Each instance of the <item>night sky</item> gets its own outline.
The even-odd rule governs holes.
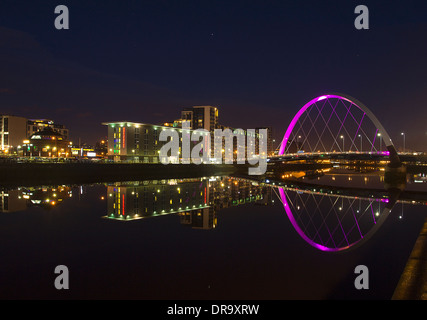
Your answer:
[[[92,143],[106,136],[106,128],[101,122],[125,120],[148,123],[159,123],[179,118],[182,107],[197,105],[219,106],[220,123],[231,127],[252,128],[259,126],[273,126],[275,138],[280,139],[294,114],[307,102],[316,96],[331,92],[345,93],[361,101],[375,113],[397,145],[402,144],[400,132],[406,131],[406,148],[427,151],[427,1],[253,1],[221,0],[209,1],[146,1],[142,0],[90,1],[41,0],[35,1],[1,0],[0,5],[0,112],[33,118],[48,118],[69,127],[71,139]],[[58,30],[54,28],[55,7],[61,4],[68,6],[70,17],[70,30]],[[358,30],[354,27],[355,7],[363,3],[369,8],[370,30]]]

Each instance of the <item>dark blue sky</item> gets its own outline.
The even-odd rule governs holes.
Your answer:
[[[32,1],[2,0],[0,4],[0,113],[10,113],[31,118],[50,118],[69,127],[71,137],[92,143],[106,135],[106,130],[100,123],[104,121],[124,120],[157,123],[178,118],[182,107],[194,105],[217,105],[220,109],[220,123],[235,127],[252,128],[272,124],[276,137],[281,137],[294,114],[310,99],[328,92],[343,92],[363,102],[375,113],[395,141],[399,141],[401,130],[407,133],[407,148],[427,150],[427,78],[427,1],[265,1],[162,1],[126,0],[106,1]],[[354,8],[360,4],[368,5],[370,13],[370,30],[356,30],[354,26]],[[70,13],[70,30],[54,29],[54,8],[60,4],[68,5]]]

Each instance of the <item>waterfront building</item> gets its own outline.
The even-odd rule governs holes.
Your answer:
[[[51,128],[52,127],[47,126],[42,130],[35,133],[29,137],[29,139],[23,141],[23,144],[19,146],[18,153],[19,155],[29,157],[38,157],[61,158],[71,157],[71,143],[67,140],[58,132]]]
[[[64,140],[68,140],[69,130],[63,125],[54,123],[54,120],[44,119],[28,119],[24,117],[9,115],[0,115],[0,152],[7,153],[17,153],[19,148],[23,144],[23,140],[27,140],[37,132],[44,130],[45,128],[49,128],[61,135]]]
[[[210,153],[209,155],[211,163],[220,163],[232,159],[236,162],[236,160],[241,159],[245,161],[251,159],[257,160],[258,155],[265,157],[273,152],[271,128],[259,128],[252,130],[236,129],[218,124],[218,108],[211,106],[195,106],[188,108],[184,108],[181,113],[181,118],[176,120],[163,122],[159,125],[150,124],[127,121],[118,121],[101,123],[108,127],[108,137],[107,158],[116,161],[126,161],[148,163],[157,163],[161,162],[159,156],[162,146],[167,142],[159,140],[160,131],[169,130],[176,130],[179,135],[180,142],[183,142],[184,133],[191,135],[193,131],[201,129],[207,131],[206,135],[210,135]],[[217,152],[215,155],[215,142],[219,140],[214,135],[217,128],[223,130],[230,129],[233,136],[232,141],[232,147],[224,138],[225,135],[217,137],[222,140],[221,147],[217,148]],[[267,146],[267,153],[259,154],[259,140],[263,137],[259,134],[261,129],[268,129]],[[183,153],[181,149],[182,143],[180,143],[179,152],[175,155],[168,155],[172,162],[179,162],[186,159],[181,158]],[[190,150],[200,141],[191,142]],[[239,144],[244,145],[243,149],[238,147]],[[205,145],[209,142],[205,139]],[[177,158],[172,160],[173,156]]]
[[[159,140],[160,133],[164,130],[175,130],[179,132],[181,142],[182,140],[182,135],[186,134],[190,135],[193,130],[184,130],[180,128],[176,128],[165,126],[124,121],[120,121],[118,122],[107,122],[102,124],[108,126],[108,150],[107,157],[115,161],[127,161],[147,163],[160,163],[159,155],[161,147],[167,142]],[[181,159],[182,151],[180,146],[179,152],[176,156],[177,160]],[[193,146],[199,142],[192,142]],[[169,155],[172,157],[175,155]]]
[[[159,163],[159,152],[160,148],[159,141],[159,132],[166,127],[147,124],[125,121],[113,122],[102,123],[108,126],[108,141],[107,154],[108,158],[117,161],[125,161],[130,160],[135,162],[152,163]]]
[[[23,140],[27,139],[27,133],[26,129],[27,119],[23,117],[14,116],[10,115],[0,115],[0,152],[5,153],[11,153],[17,150],[18,145],[22,144]]]
[[[182,138],[184,134],[190,136],[195,129],[183,129],[179,127],[157,125],[124,121],[106,122],[102,124],[108,126],[108,139],[107,158],[116,161],[124,161],[148,163],[160,163],[159,153],[162,146],[167,142],[159,140],[160,132],[167,130],[173,130],[178,132],[180,143],[179,152],[175,155],[167,155],[171,158],[176,157],[176,161],[186,160],[191,161],[191,159],[182,159]],[[241,141],[244,145],[243,154],[241,155],[245,161],[258,154],[257,146],[260,137],[259,133],[241,129],[235,131],[235,129],[221,126],[216,129],[230,129],[234,135],[233,140],[233,145],[226,144],[226,140],[221,136],[217,137],[222,139],[221,148],[221,158],[215,154],[215,137],[214,132],[211,132],[211,152],[210,156],[212,161],[216,163],[220,163],[227,159],[238,160],[239,153],[237,141]],[[199,143],[199,141],[191,141],[190,150],[192,150],[193,146]],[[248,138],[250,134],[252,139]]]
[[[27,137],[29,137],[35,133],[42,130],[47,127],[49,127],[55,131],[61,134],[65,140],[68,140],[69,136],[69,130],[63,125],[54,123],[54,121],[49,119],[28,119],[27,122]]]

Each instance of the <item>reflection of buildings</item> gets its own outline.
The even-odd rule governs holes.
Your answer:
[[[200,181],[200,179],[186,179],[184,180],[168,180],[120,183],[113,185],[107,187],[108,207],[108,218],[131,220],[173,213],[183,213],[193,211],[199,211],[204,208],[208,207],[206,182]]]
[[[208,229],[215,228],[217,224],[217,220],[216,216],[212,207],[208,207],[206,208],[181,212],[179,213],[180,219],[180,223],[183,225],[187,225],[195,229]]]
[[[72,197],[72,191],[70,187],[66,186],[57,186],[55,187],[45,187],[25,188],[21,189],[22,197],[23,199],[27,199],[28,206],[39,206],[47,208],[51,208],[63,202],[67,198]]]
[[[15,190],[5,191],[0,191],[0,212],[12,212],[25,210],[27,207],[34,206],[40,206],[49,209],[63,202],[67,198],[72,197],[72,191],[70,187],[64,186],[56,186],[54,187],[41,187],[19,188]]]
[[[218,210],[232,206],[249,203],[260,203],[267,199],[271,200],[271,194],[269,188],[257,186],[258,184],[247,180],[230,178],[229,177],[213,181],[209,181],[210,191],[211,189],[212,204],[215,208],[215,210]]]
[[[26,209],[27,205],[25,200],[23,201],[21,196],[20,198],[20,191],[18,190],[10,190],[8,191],[0,191],[0,212],[10,212],[21,211]]]
[[[217,224],[216,212],[227,207],[250,203],[267,204],[271,199],[271,189],[267,187],[260,187],[255,183],[244,180],[225,177],[209,178],[202,178],[121,183],[107,187],[108,203],[107,207],[108,213],[105,218],[115,219],[125,221],[170,214],[179,215],[181,224],[191,226],[192,228],[209,229],[215,228]]]

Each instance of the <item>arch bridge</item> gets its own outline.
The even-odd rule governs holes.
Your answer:
[[[315,159],[321,157],[336,159],[352,159],[356,160],[389,159],[389,167],[398,167],[402,165],[401,160],[388,133],[372,111],[359,101],[347,95],[334,93],[320,96],[309,101],[297,112],[288,126],[279,148],[278,155],[269,159],[273,161],[278,158],[285,159]]]

